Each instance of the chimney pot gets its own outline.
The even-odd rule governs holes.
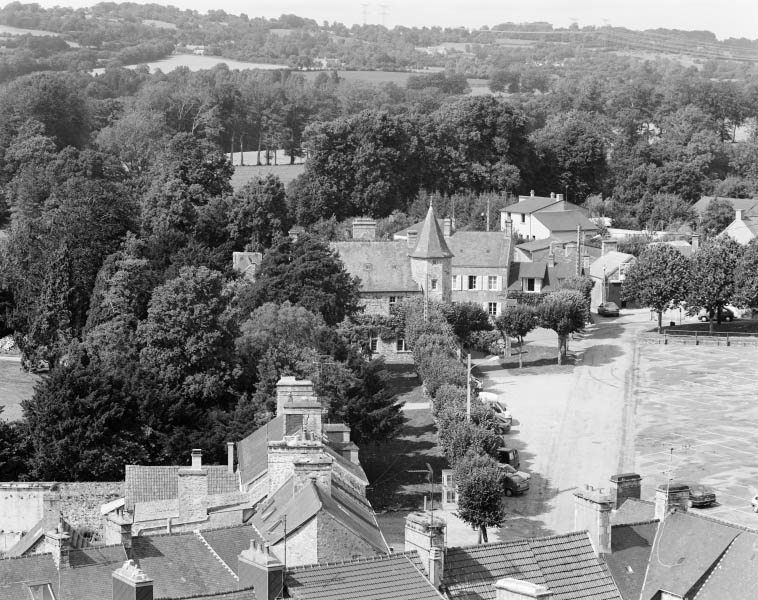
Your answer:
[[[369,218],[355,218],[352,223],[352,236],[354,240],[361,240],[374,241],[376,238],[376,220]]]

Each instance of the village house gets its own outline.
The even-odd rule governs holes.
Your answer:
[[[578,205],[565,201],[563,194],[555,194],[551,193],[550,197],[535,196],[533,192],[530,196],[519,196],[518,202],[502,208],[500,220],[501,230],[505,230],[507,221],[511,221],[514,234],[525,240],[535,240],[551,238],[566,240],[576,239],[578,230],[583,238],[596,236],[599,232],[598,226],[589,219],[587,209]]]
[[[626,277],[627,270],[637,261],[633,255],[616,251],[617,243],[614,239],[602,241],[601,256],[589,265],[589,274],[593,282],[591,294],[591,306],[595,307],[604,302],[614,302],[620,307],[627,307],[627,301],[622,298],[622,285]]]
[[[758,213],[751,211],[746,213],[742,208],[735,211],[735,219],[726,228],[721,234],[731,238],[743,245],[747,244],[758,236]]]

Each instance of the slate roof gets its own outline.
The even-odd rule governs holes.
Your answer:
[[[361,465],[353,463],[353,462],[345,458],[334,449],[328,445],[324,445],[324,451],[331,457],[338,467],[345,470],[364,484],[368,485],[369,481]]]
[[[277,441],[283,439],[284,417],[281,415],[276,417],[237,443],[238,470],[243,488],[268,470],[268,448],[267,444],[269,440]]]
[[[57,582],[58,573],[50,554],[43,554],[20,558],[9,558],[0,560],[0,598],[10,600],[20,599],[29,597],[26,583],[31,582]]]
[[[547,263],[542,261],[536,262],[524,262],[514,263],[511,268],[513,275],[509,278],[512,280],[518,281],[522,278],[537,278],[544,279],[546,276]]]
[[[299,567],[289,570],[286,577],[286,584],[290,595],[299,600],[415,600],[439,600],[443,597],[432,585],[421,570],[421,566],[416,552],[409,552],[336,563]]]
[[[509,259],[511,247],[511,239],[506,237],[504,232],[455,231],[451,236],[445,239],[449,248],[453,255],[452,262],[452,267],[473,267],[482,268],[486,267],[501,268],[507,268],[509,264]]]
[[[435,217],[433,207],[430,205],[425,219],[418,234],[418,240],[415,248],[410,256],[414,258],[451,258],[453,254],[447,245],[444,236],[437,220]]]
[[[174,499],[178,497],[178,471],[184,466],[157,466],[125,465],[125,498],[127,509],[131,510],[137,503]],[[207,473],[208,495],[224,494],[239,491],[239,484],[236,474],[228,472],[227,466],[221,465],[208,465],[202,467]]]
[[[614,251],[609,251],[590,264],[590,276],[598,279],[602,279],[604,275],[609,278],[618,270],[621,264],[629,262],[633,262],[636,260],[634,256],[630,254]]]
[[[631,498],[627,498],[623,503],[620,508],[613,512],[611,518],[612,525],[630,524],[654,520],[655,510],[655,506],[654,502]]]
[[[649,561],[645,581],[640,600],[651,600],[662,590],[681,597],[689,594],[705,574],[713,567],[741,530],[713,521],[697,517],[684,512],[674,512],[659,524],[651,553],[656,558]]]
[[[658,524],[656,520],[612,526],[611,539],[613,553],[605,557],[606,563],[623,597],[627,599],[638,599],[642,589],[649,559]]]
[[[447,549],[445,553],[444,583],[452,600],[491,600],[495,598],[494,582],[505,577],[511,577],[546,586],[553,594],[553,600],[621,600],[621,596],[605,564],[596,557],[592,545],[586,532],[574,532],[568,534],[482,545]]]
[[[421,287],[412,279],[408,244],[404,241],[353,241],[331,243],[332,249],[336,250],[346,269],[350,274],[359,277],[361,281],[361,292],[420,292]]]
[[[249,548],[253,539],[260,543],[264,542],[251,525],[244,526],[235,526],[215,529],[205,530],[198,532],[199,537],[205,540],[210,547],[228,567],[238,574],[238,557],[241,552]]]
[[[578,225],[585,232],[597,231],[598,227],[591,221],[580,211],[575,210],[561,211],[551,211],[543,210],[536,213],[532,216],[552,232],[575,232]]]
[[[747,212],[758,205],[758,199],[744,199],[724,197],[704,196],[692,205],[692,209],[699,215],[703,214],[712,200],[716,198],[727,202],[732,205],[733,209],[736,210],[740,209]]]
[[[758,535],[751,533],[741,533],[730,545],[696,595],[694,600],[722,600],[726,598],[730,600],[750,600],[755,598],[758,587],[758,572],[755,562],[758,551]]]
[[[534,196],[528,196],[516,203],[504,207],[500,212],[520,214],[529,214],[543,209],[552,204],[559,202],[557,198]]]

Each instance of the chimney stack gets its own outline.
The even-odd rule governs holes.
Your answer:
[[[601,245],[601,255],[604,256],[610,252],[617,251],[618,244],[618,240],[612,240],[602,240]]]
[[[153,600],[153,580],[148,577],[137,565],[134,560],[127,560],[120,568],[113,572],[112,577],[112,600]]]
[[[53,531],[46,532],[44,542],[46,551],[51,553],[57,569],[65,569],[69,568],[69,561],[70,539],[69,534],[63,531],[62,521],[57,528]]]
[[[504,234],[506,239],[512,239],[513,237],[513,222],[510,218],[506,217],[506,219],[504,223]]]
[[[234,442],[227,442],[227,469],[229,473],[233,474],[234,472],[235,446]]]
[[[451,236],[453,232],[452,218],[443,218],[443,236],[447,238]]]
[[[655,493],[655,518],[662,521],[669,513],[675,510],[687,513],[689,500],[689,487],[685,485],[665,483],[658,486]]]
[[[327,455],[322,453],[306,458],[298,458],[293,461],[294,479],[293,496],[312,482],[316,483],[319,489],[327,495],[331,495],[331,484],[332,466],[333,460]]]
[[[268,544],[259,543],[252,539],[250,548],[242,552],[238,557],[238,573],[240,588],[245,589],[252,587],[255,591],[255,595],[258,600],[273,600],[283,597],[284,579],[284,566],[279,559],[272,555]]]
[[[315,394],[313,384],[310,380],[304,379],[300,380],[293,376],[286,376],[280,378],[276,385],[277,403],[277,415],[284,415],[284,429],[282,436],[295,432],[300,428],[303,432],[306,438],[321,440],[323,434],[321,402]]]
[[[411,250],[415,249],[418,241],[418,230],[409,230],[407,233],[407,238],[408,248]]]
[[[181,517],[192,520],[204,517],[207,513],[201,502],[208,494],[207,471],[202,468],[202,451],[194,448],[191,453],[191,466],[187,468],[179,468],[178,473],[178,497]]]
[[[433,518],[429,513],[423,512],[410,513],[406,518],[405,529],[405,552],[416,550],[429,578],[435,586],[439,588],[439,583],[432,578],[438,574],[440,579],[444,570],[444,546],[446,522],[438,517]],[[440,552],[433,552],[436,548]]]
[[[603,489],[597,489],[586,484],[583,490],[574,491],[575,501],[575,522],[574,527],[575,531],[587,530],[594,549],[598,556],[611,553],[611,526],[610,519],[612,507],[610,498]]]
[[[529,599],[552,600],[552,593],[545,586],[513,578],[505,578],[497,581],[494,585],[496,590],[495,600],[525,600]]]
[[[564,194],[557,194],[556,197],[557,202],[563,202],[564,200]]]
[[[355,240],[374,241],[376,238],[376,227],[377,225],[375,220],[370,218],[355,218],[352,223],[352,238]]]
[[[694,232],[691,236],[691,240],[690,240],[692,251],[693,253],[698,251],[699,249],[700,238],[700,234]]]
[[[613,510],[618,510],[627,499],[641,499],[641,476],[634,473],[625,473],[623,474],[617,474],[610,477],[611,486],[610,489],[610,497]]]
[[[735,220],[738,221],[742,221],[742,216],[743,210],[741,209],[736,209],[735,212]]]
[[[535,197],[535,192],[532,188],[532,190],[530,190],[530,197]]]
[[[121,544],[127,551],[127,556],[132,542],[132,519],[130,514],[125,512],[115,512],[104,515],[104,543],[107,545]]]

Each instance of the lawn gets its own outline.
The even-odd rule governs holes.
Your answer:
[[[577,357],[575,353],[571,351],[571,342],[569,342],[569,353],[561,366],[557,364],[558,349],[557,342],[554,346],[540,345],[533,345],[527,340],[521,350],[523,366],[519,372],[525,374],[534,374],[561,373],[571,371],[576,361]],[[502,357],[500,363],[504,369],[519,369],[519,346],[514,343],[511,349],[511,355]]]
[[[0,418],[7,420],[18,420],[22,416],[20,404],[23,399],[31,398],[35,383],[39,380],[39,376],[21,371],[20,364],[17,358],[6,355],[0,355],[0,405],[3,409]]]

